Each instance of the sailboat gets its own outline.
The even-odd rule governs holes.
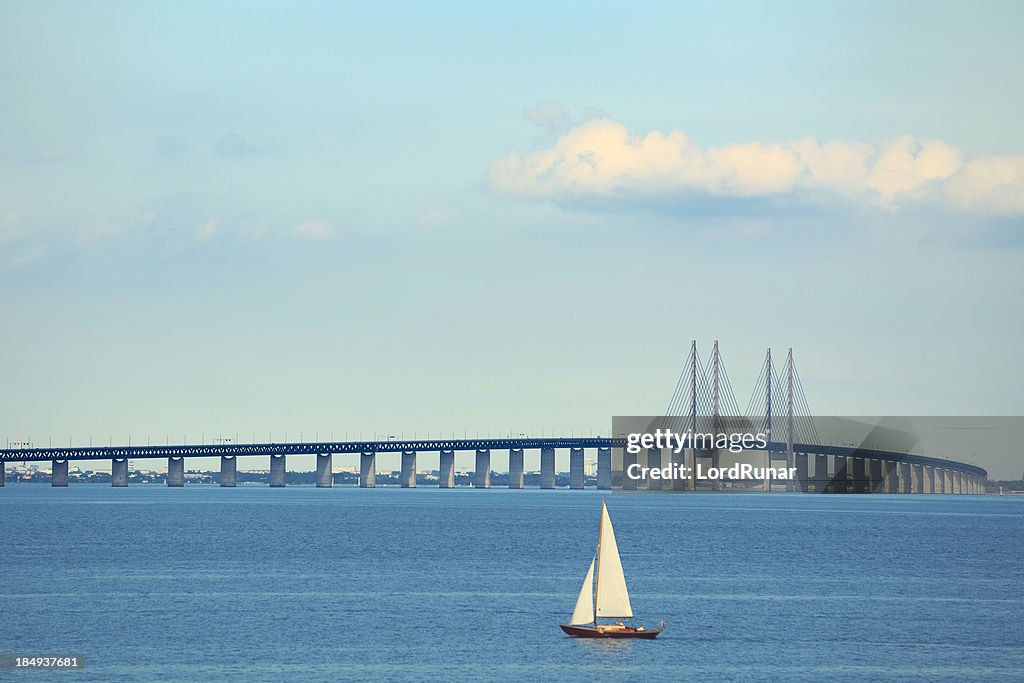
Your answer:
[[[662,629],[647,629],[643,626],[627,626],[622,621],[600,624],[598,618],[622,620],[634,618],[610,517],[603,499],[602,506],[598,545],[581,589],[569,624],[560,624],[560,628],[569,636],[583,638],[637,638],[652,639],[661,633]]]

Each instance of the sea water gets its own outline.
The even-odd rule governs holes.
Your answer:
[[[85,670],[47,673],[0,672],[4,680],[118,681],[533,680],[1023,680],[1024,667],[1024,498],[963,496],[607,493],[637,623],[667,628],[656,641],[573,640],[557,628],[568,619],[596,546],[602,493],[597,491],[269,487],[72,486],[66,489],[23,483],[0,488],[0,619],[3,633],[0,653],[77,654],[85,657]]]

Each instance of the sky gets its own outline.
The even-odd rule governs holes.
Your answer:
[[[215,438],[371,437],[389,434],[602,434],[614,415],[662,413],[693,339],[704,356],[718,339],[739,403],[745,405],[768,346],[781,356],[792,347],[811,409],[825,415],[1022,415],[1024,257],[1024,142],[1020,3],[522,3],[504,7],[467,3],[85,3],[0,1],[0,408],[0,440],[45,443],[159,442]]]

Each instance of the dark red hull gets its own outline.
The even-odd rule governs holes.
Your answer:
[[[652,639],[656,637],[662,632],[660,629],[641,630],[629,628],[622,629],[608,628],[597,628],[589,626],[567,625],[561,623],[560,627],[565,633],[572,637],[581,638],[607,638],[620,639],[629,638]]]

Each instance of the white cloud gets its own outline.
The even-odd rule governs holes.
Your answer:
[[[733,143],[711,148],[694,144],[683,130],[641,135],[610,119],[599,119],[577,125],[561,135],[552,146],[530,154],[510,154],[495,161],[490,170],[490,181],[497,190],[515,195],[556,200],[588,198],[636,199],[699,195],[723,198],[778,197],[796,194],[846,198],[890,209],[916,202],[931,202],[967,211],[996,214],[1024,215],[1024,156],[966,158],[961,151],[945,142],[903,136],[878,145],[838,140],[820,142],[811,137],[771,142]]]
[[[204,242],[211,240],[218,232],[220,227],[220,221],[217,219],[211,219],[198,226],[195,236],[197,241]]]
[[[294,226],[290,231],[294,236],[299,238],[324,241],[332,239],[336,236],[336,231],[333,225],[325,219],[313,219],[304,221]]]

